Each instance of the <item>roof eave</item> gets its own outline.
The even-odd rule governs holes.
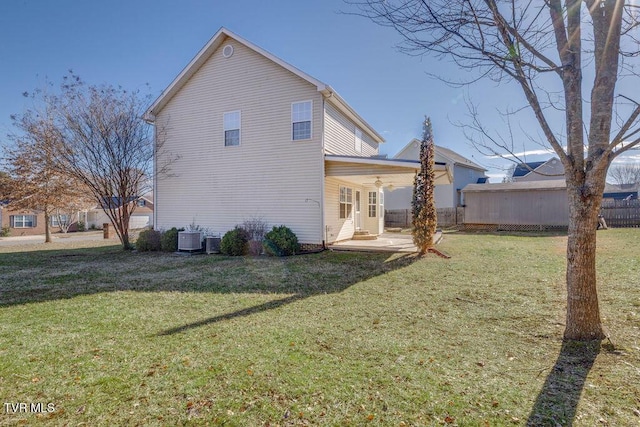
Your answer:
[[[149,122],[153,122],[157,114],[182,87],[201,67],[227,38],[231,38],[253,50],[271,60],[296,75],[314,85],[320,92],[326,89],[327,85],[256,45],[225,28],[221,27],[207,43],[183,69],[171,83],[145,112],[144,116]]]
[[[318,89],[323,95],[327,101],[331,103],[350,119],[357,124],[360,128],[364,130],[378,143],[384,143],[385,139],[353,109],[331,86],[326,85],[322,88],[318,87]]]

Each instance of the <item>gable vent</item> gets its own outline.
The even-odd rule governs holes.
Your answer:
[[[227,45],[225,46],[224,47],[222,53],[225,58],[228,58],[232,56],[234,52],[234,49],[232,45]]]

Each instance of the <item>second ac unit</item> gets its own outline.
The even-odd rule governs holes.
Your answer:
[[[201,232],[193,232],[183,231],[178,233],[178,250],[190,251],[201,250],[202,247],[201,244],[202,237]]]

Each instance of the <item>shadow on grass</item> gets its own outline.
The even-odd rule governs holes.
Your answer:
[[[601,341],[587,342],[564,341],[556,362],[546,379],[545,383],[537,398],[527,421],[527,426],[572,426],[575,418],[577,406],[588,374],[601,350]]]
[[[289,304],[307,297],[303,295],[297,294],[289,297],[271,301],[258,305],[233,312],[212,317],[199,321],[166,330],[159,333],[158,336],[162,336],[171,335],[179,333],[218,322],[251,315],[270,310]]]
[[[0,256],[0,307],[67,299],[92,294],[128,291],[139,292],[227,293],[261,294],[277,296],[274,300],[225,314],[217,314],[213,317],[161,331],[159,335],[171,335],[209,324],[271,310],[315,295],[341,292],[355,284],[409,265],[417,259],[414,254],[404,254],[341,252],[324,252],[283,258],[265,257],[228,257],[216,255],[185,256],[159,253],[133,253],[111,248],[101,248],[7,253]]]

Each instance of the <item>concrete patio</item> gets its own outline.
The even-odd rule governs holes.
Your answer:
[[[396,233],[387,232],[378,235],[376,240],[348,240],[335,243],[328,246],[329,250],[344,251],[359,251],[382,252],[395,252],[410,253],[417,252],[417,248],[414,244],[410,233]],[[434,237],[434,242],[437,244],[443,236],[439,230]]]

